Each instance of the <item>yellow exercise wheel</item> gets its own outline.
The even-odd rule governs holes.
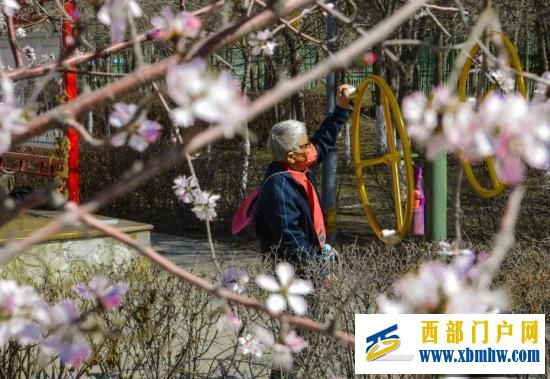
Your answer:
[[[488,186],[483,186],[476,177],[469,161],[464,161],[464,170],[467,178],[474,190],[481,196],[485,198],[492,198],[501,194],[506,189],[506,185],[498,178],[492,158],[488,157],[486,161],[488,172],[491,182],[492,187]],[[461,101],[468,101],[467,87],[470,70],[476,56],[480,49],[480,45],[475,45],[471,50],[468,58],[463,68],[459,79],[458,88],[458,94]],[[509,57],[509,63],[518,73],[522,72],[522,67],[520,59],[512,42],[503,34],[499,32],[493,32],[498,34],[502,39],[505,48]],[[525,98],[527,94],[526,86],[524,78],[520,75],[516,75],[516,84],[518,92]],[[488,87],[487,94],[496,89],[496,84],[492,83]]]
[[[352,119],[353,125],[353,157],[357,186],[364,211],[370,225],[378,237],[385,242],[389,242],[382,237],[382,230],[372,209],[365,184],[365,169],[370,166],[381,165],[388,165],[390,170],[393,201],[395,212],[395,227],[396,235],[401,239],[405,236],[409,229],[412,220],[414,188],[412,159],[410,145],[402,115],[396,98],[391,89],[384,79],[375,75],[368,75],[357,89]],[[372,83],[380,90],[380,98],[384,115],[387,138],[387,153],[380,155],[363,159],[361,152],[361,105],[368,86]],[[406,199],[403,206],[400,185],[400,166],[403,162],[405,177]],[[399,148],[397,142],[397,136],[401,143]]]

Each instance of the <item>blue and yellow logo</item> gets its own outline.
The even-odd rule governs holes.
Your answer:
[[[400,345],[400,337],[396,334],[388,335],[391,333],[397,331],[397,324],[393,324],[395,325],[389,327],[374,334],[366,338],[367,345],[366,352],[366,358],[367,362],[373,361],[397,349]]]

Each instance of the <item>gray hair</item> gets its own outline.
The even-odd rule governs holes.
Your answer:
[[[275,124],[272,128],[267,143],[267,148],[275,161],[285,161],[288,152],[298,150],[299,146],[299,138],[303,135],[307,135],[307,130],[304,123],[296,120],[287,120]]]

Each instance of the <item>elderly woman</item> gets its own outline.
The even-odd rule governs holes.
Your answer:
[[[274,160],[268,167],[261,187],[257,204],[256,229],[262,253],[275,253],[277,258],[295,263],[299,263],[318,258],[322,253],[330,250],[330,246],[325,243],[326,235],[323,215],[316,187],[315,170],[331,149],[335,148],[338,134],[350,115],[348,109],[349,104],[348,89],[352,87],[346,84],[339,87],[337,94],[337,107],[322,123],[311,139],[308,138],[306,127],[301,121],[289,120],[278,123],[272,127],[267,146]]]

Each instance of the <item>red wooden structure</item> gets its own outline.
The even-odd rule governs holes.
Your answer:
[[[10,173],[16,173],[53,178],[60,172],[63,170],[64,164],[64,160],[57,158],[51,158],[44,156],[40,156],[29,154],[8,152],[0,155],[0,169]]]

